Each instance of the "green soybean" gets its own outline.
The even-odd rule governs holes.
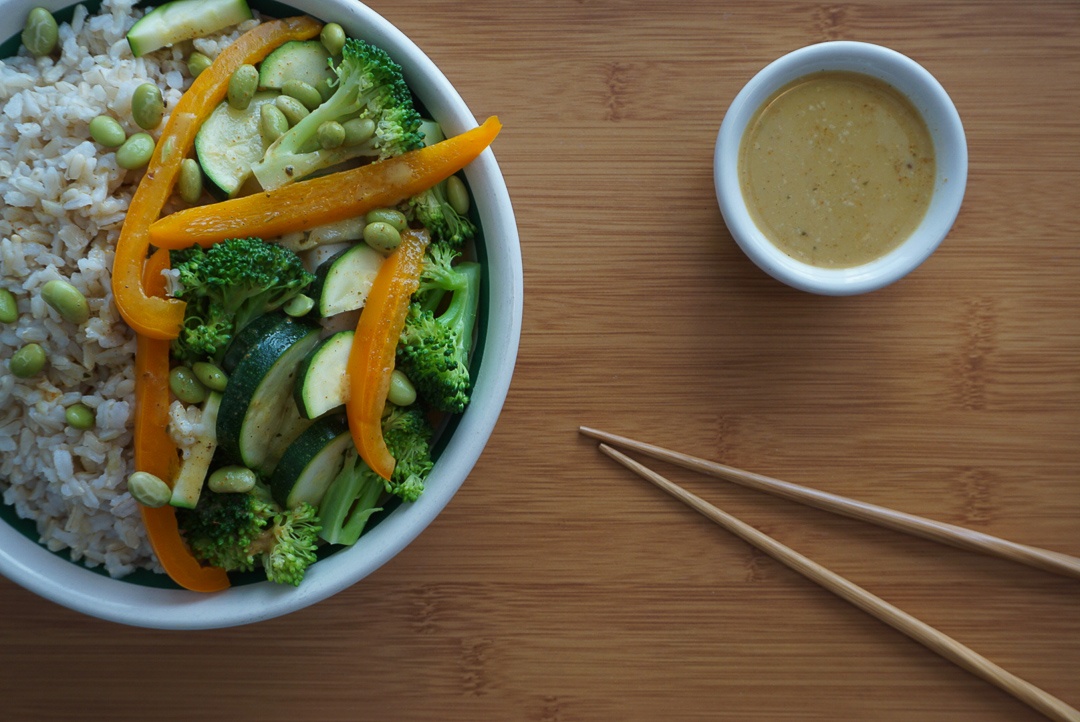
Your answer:
[[[460,216],[466,216],[470,208],[470,199],[467,188],[461,178],[456,175],[451,175],[446,181],[446,185],[445,189],[448,202],[453,210]]]
[[[192,370],[199,381],[210,390],[221,392],[225,390],[228,382],[227,375],[217,366],[208,362],[197,362],[192,365]]]
[[[293,126],[309,114],[308,110],[299,100],[287,95],[280,95],[274,101],[277,108],[282,112],[290,126]]]
[[[412,404],[416,401],[417,395],[416,389],[406,375],[399,370],[395,369],[392,373],[391,380],[387,397],[387,401],[397,406],[408,406]]]
[[[14,295],[8,289],[0,289],[0,323],[14,323],[18,318],[18,310],[17,301]]]
[[[44,350],[38,343],[31,343],[24,346],[14,353],[9,361],[9,367],[12,374],[20,378],[30,378],[41,372],[46,364],[46,355]]]
[[[147,507],[156,508],[162,507],[169,503],[172,493],[168,484],[158,477],[150,473],[142,471],[136,471],[128,477],[128,491],[137,502]]]
[[[283,308],[284,312],[288,315],[294,317],[300,317],[304,316],[311,311],[314,306],[314,299],[304,294],[298,294],[288,301]]]
[[[41,298],[65,320],[80,325],[89,319],[89,307],[85,296],[76,288],[67,281],[55,279],[46,283],[41,289]]]
[[[399,231],[393,226],[388,223],[380,221],[366,224],[363,233],[363,237],[366,243],[376,250],[383,252],[390,252],[397,248],[401,242],[401,236]]]
[[[58,40],[58,26],[54,17],[46,8],[36,7],[29,12],[21,37],[22,43],[32,55],[38,57],[49,55],[56,47]]]
[[[198,76],[212,65],[212,60],[206,55],[200,52],[195,51],[188,57],[187,64],[189,71],[193,78]]]
[[[95,423],[95,412],[83,403],[75,403],[65,409],[65,418],[68,424],[73,428],[80,430],[86,430],[92,428]]]
[[[254,471],[245,467],[237,465],[233,465],[220,468],[211,473],[207,481],[208,488],[215,493],[245,493],[253,489],[257,481],[257,477]]]
[[[148,133],[136,133],[129,137],[116,151],[116,163],[122,168],[129,170],[135,170],[148,164],[154,152],[155,141]]]
[[[320,34],[320,40],[324,47],[331,56],[335,56],[340,54],[346,42],[346,35],[341,25],[337,23],[327,23],[323,28]]]
[[[321,123],[317,130],[317,138],[322,148],[328,150],[340,147],[344,143],[345,137],[345,131],[342,125],[335,121],[326,121]]]
[[[323,98],[317,89],[304,81],[293,79],[284,82],[281,89],[284,94],[300,101],[309,111],[313,110],[323,102]]]
[[[375,129],[375,122],[369,118],[358,119],[357,118],[344,122],[343,127],[346,133],[345,140],[345,145],[350,146],[358,145],[368,140],[374,135]]]
[[[405,215],[401,212],[395,209],[389,208],[379,208],[368,212],[365,217],[365,223],[369,224],[377,222],[382,222],[387,223],[400,232],[404,231],[408,226],[408,221]]]
[[[131,106],[132,117],[138,126],[147,130],[155,128],[160,124],[164,113],[164,102],[162,94],[158,86],[152,83],[143,83],[136,88],[132,95]]]
[[[324,78],[315,85],[315,88],[319,93],[324,102],[330,98],[335,93],[336,88],[332,83],[331,78]]]
[[[110,116],[102,115],[94,118],[89,124],[89,132],[92,139],[101,145],[108,148],[119,148],[128,137],[118,121]]]
[[[206,399],[207,389],[190,368],[183,366],[176,366],[169,373],[169,387],[175,397],[185,404],[200,404]]]
[[[203,188],[202,172],[197,161],[191,158],[185,158],[181,163],[177,181],[177,186],[180,196],[185,203],[196,204],[202,196]]]
[[[252,64],[245,64],[238,67],[233,73],[229,80],[227,92],[227,99],[230,106],[238,110],[245,110],[250,103],[257,89],[259,77],[257,69]]]
[[[272,103],[264,103],[259,106],[260,116],[260,131],[267,143],[272,143],[289,130],[289,122],[282,110]]]

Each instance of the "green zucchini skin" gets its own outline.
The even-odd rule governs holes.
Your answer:
[[[227,373],[232,373],[254,345],[258,341],[272,329],[289,317],[279,310],[256,317],[235,335],[227,348],[221,364],[223,370]]]
[[[325,339],[309,353],[301,365],[294,390],[294,397],[301,415],[312,420],[341,406],[347,401],[347,371],[348,359],[355,331],[345,329]]]
[[[270,478],[269,484],[274,500],[284,508],[294,508],[304,502],[318,506],[327,489],[341,470],[347,451],[354,446],[347,422],[343,415],[335,414],[317,420],[289,445]]]
[[[270,471],[283,446],[303,430],[292,417],[298,417],[292,393],[301,360],[318,343],[320,331],[316,325],[283,315],[256,340],[233,369],[223,395],[217,421],[217,434],[220,453],[228,462],[241,464],[265,475]]]

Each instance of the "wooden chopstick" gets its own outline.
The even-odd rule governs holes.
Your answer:
[[[1001,558],[1057,574],[1080,579],[1080,558],[1049,550],[1017,543],[962,527],[921,517],[757,474],[588,427],[583,426],[578,429],[584,435],[701,473],[831,512],[963,549]]]
[[[1051,719],[1060,722],[1080,722],[1080,711],[1042,689],[1018,677],[945,634],[817,563],[689,492],[605,443],[600,443],[601,451],[737,536],[857,607],[901,632],[953,663],[998,687]]]

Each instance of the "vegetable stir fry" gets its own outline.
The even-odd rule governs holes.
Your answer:
[[[398,65],[382,49],[347,35],[340,26],[299,17],[261,22],[213,59],[193,52],[187,64],[195,78],[154,142],[153,133],[164,117],[161,92],[151,84],[135,91],[131,113],[144,132],[127,137],[116,119],[102,116],[89,125],[91,137],[126,167],[145,168],[116,249],[113,280],[116,305],[139,338],[137,362],[136,469],[128,488],[140,504],[157,557],[177,584],[196,591],[217,591],[230,585],[227,573],[261,570],[269,581],[298,586],[322,546],[355,544],[369,519],[394,496],[407,503],[420,498],[432,465],[431,444],[440,415],[463,412],[471,392],[470,359],[478,308],[480,266],[465,257],[475,233],[467,187],[457,173],[484,150],[501,129],[496,118],[451,139],[417,109]],[[251,18],[244,0],[176,0],[151,11],[133,26],[128,38],[136,56]],[[83,312],[69,288],[56,286],[47,300],[63,315]],[[43,48],[49,41],[47,24],[39,17],[27,37]],[[28,374],[38,363],[30,350],[20,362]],[[71,423],[87,423],[75,409]]]

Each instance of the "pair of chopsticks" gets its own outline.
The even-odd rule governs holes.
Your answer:
[[[964,549],[995,556],[1080,580],[1080,558],[1016,543],[975,531],[808,488],[673,451],[588,427],[581,426],[579,432],[602,442],[598,447],[604,453],[737,536],[879,620],[889,625],[964,669],[1000,688],[1049,718],[1061,722],[1080,722],[1080,711],[1038,687],[1016,676],[952,638],[682,488],[616,449],[613,445],[688,469],[828,511]]]

